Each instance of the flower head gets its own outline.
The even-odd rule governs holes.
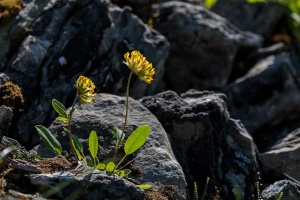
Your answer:
[[[130,70],[137,75],[140,79],[149,84],[150,84],[153,79],[154,78],[152,78],[155,72],[155,70],[152,66],[152,64],[148,62],[144,56],[138,51],[135,50],[130,53],[128,52],[124,55],[125,61],[122,62],[127,65]]]
[[[80,76],[75,83],[75,88],[76,86],[78,99],[83,105],[90,104],[92,104],[93,97],[94,99],[96,95],[94,92],[95,86],[93,82],[88,78],[84,76]]]

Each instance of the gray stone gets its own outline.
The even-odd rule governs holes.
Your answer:
[[[221,197],[227,199],[234,199],[237,186],[242,199],[250,199],[253,192],[256,179],[255,175],[259,168],[256,160],[257,150],[252,138],[244,127],[241,122],[230,118],[226,106],[225,95],[206,91],[203,92],[191,90],[179,97],[175,92],[167,91],[153,96],[145,97],[141,99],[142,104],[150,110],[158,119],[162,124],[169,136],[175,156],[183,168],[188,184],[196,181],[200,189],[203,188],[206,178],[210,177],[209,188],[219,187],[221,193]],[[210,189],[208,192],[213,193]],[[217,184],[222,182],[222,185]]]
[[[264,131],[285,122],[288,119],[296,119],[300,110],[300,104],[299,106],[300,96],[298,86],[299,82],[297,79],[298,75],[297,70],[289,54],[281,54],[279,55],[273,55],[261,60],[245,75],[227,86],[224,91],[227,97],[228,109],[233,118],[240,119],[248,131],[254,138],[259,149],[263,150],[275,143],[278,138],[273,132]]]
[[[153,18],[153,27],[160,32],[167,38],[171,45],[170,54],[166,64],[166,71],[165,75],[168,88],[180,93],[192,88],[197,89],[202,89],[221,88],[227,83],[237,51],[239,47],[259,47],[262,43],[261,38],[257,35],[250,33],[241,31],[227,20],[212,12],[200,6],[182,2],[174,1],[153,5],[153,13],[157,13],[157,17]]]
[[[265,189],[262,192],[262,197],[267,200],[270,200],[278,198],[281,192],[283,193],[281,200],[296,200],[300,199],[300,192],[298,188],[295,183],[289,180],[280,180],[269,186]]]
[[[9,107],[7,107],[3,105],[0,108],[0,138],[4,137],[2,136],[8,133],[7,132],[7,131],[11,123],[13,116],[13,112],[11,108]]]
[[[244,1],[237,1],[233,2],[230,0],[220,0],[212,7],[212,11],[227,19],[236,26],[242,30],[247,31],[265,36],[266,38],[270,38],[275,28],[278,24],[284,13],[282,8],[273,4],[269,3],[248,3]]]
[[[262,165],[262,168],[266,175],[279,178],[284,178],[284,173],[296,179],[296,180],[300,180],[300,170],[299,172],[300,166],[300,129],[296,129],[296,130],[287,135],[287,136],[279,141],[267,151],[259,154],[259,159]]]
[[[3,200],[19,200],[23,199],[34,200],[46,200],[45,198],[39,197],[39,194],[33,195],[29,194],[25,194],[14,190],[10,190],[6,193],[8,194],[0,194],[0,198]]]
[[[44,195],[51,194],[54,187],[59,187],[59,190],[55,191],[54,189],[54,198],[57,199],[85,199],[92,200],[97,199],[101,200],[110,199],[126,199],[139,200],[144,198],[144,191],[140,188],[134,184],[130,182],[120,178],[116,175],[95,169],[85,166],[79,166],[75,169],[63,172],[59,171],[52,174],[29,174],[29,178],[32,185],[45,192]],[[51,195],[51,200],[53,197]]]
[[[128,77],[130,70],[122,62],[125,53],[135,49],[140,51],[155,68],[155,77],[151,85],[141,82],[137,77],[133,77],[131,90],[133,98],[137,98],[147,94],[152,94],[165,88],[162,79],[164,71],[164,64],[168,55],[169,45],[166,39],[161,34],[147,26],[127,9],[122,9],[112,4],[106,0],[88,1],[75,0],[66,2],[58,1],[52,1],[47,4],[40,5],[37,1],[32,1],[29,6],[23,9],[32,13],[36,6],[43,6],[43,13],[31,16],[31,20],[20,22],[22,24],[31,22],[29,27],[31,31],[23,41],[18,50],[11,58],[5,68],[5,72],[13,82],[21,87],[26,103],[26,110],[16,125],[23,143],[25,143],[30,147],[38,143],[39,138],[34,129],[33,124],[49,124],[55,117],[50,101],[55,98],[70,107],[75,93],[74,83],[80,75],[88,76],[96,84],[96,92],[107,92],[117,94],[124,94]]]
[[[141,169],[143,175],[139,176],[132,176],[132,178],[142,183],[146,183],[151,184],[154,188],[163,185],[173,185],[179,187],[176,195],[185,200],[185,190],[186,184],[184,174],[173,153],[166,133],[161,125],[156,118],[143,106],[137,101],[131,98],[129,100],[129,114],[126,131],[125,130],[126,137],[139,126],[147,124],[151,127],[151,132],[146,142],[142,147],[133,157],[133,165]],[[99,141],[99,145],[103,150],[99,150],[99,159],[102,160],[113,156],[115,147],[112,142],[113,138],[111,133],[115,124],[121,130],[124,121],[125,111],[125,98],[107,94],[97,94],[92,105],[84,106],[77,104],[72,120],[72,133],[78,136],[83,141],[85,153],[88,153],[87,140],[91,131],[95,130],[98,135]],[[70,151],[68,136],[64,133],[60,122],[54,121],[49,128],[50,130],[61,143],[64,149]],[[44,157],[52,157],[49,150],[46,150],[44,146],[40,145],[34,149],[34,152]]]

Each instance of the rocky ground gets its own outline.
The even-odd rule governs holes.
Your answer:
[[[26,0],[7,5],[0,0],[0,128],[2,159],[0,181],[2,199],[179,199],[194,199],[187,196],[187,188],[193,195],[194,183],[198,186],[199,199],[207,186],[205,199],[253,199],[257,199],[257,182],[262,183],[261,194],[264,199],[272,199],[283,192],[282,199],[300,199],[299,185],[300,149],[299,137],[300,131],[300,43],[292,33],[284,10],[274,4],[219,1],[209,10],[200,5],[198,1],[135,0],[121,1],[111,0]],[[125,52],[139,50],[155,68],[154,81],[149,85],[142,82],[134,75],[130,89],[130,101],[128,125],[125,132],[127,137],[136,127],[145,124],[151,125],[151,132],[144,146],[130,158],[130,167],[134,173],[125,178],[74,163],[65,163],[44,147],[34,126],[40,124],[48,127],[62,145],[64,151],[70,153],[68,136],[62,129],[62,124],[54,119],[57,115],[51,105],[52,98],[71,108],[76,92],[74,84],[80,75],[88,76],[95,84],[97,95],[92,104],[87,106],[76,104],[72,124],[72,131],[81,139],[87,154],[89,133],[94,129],[97,133],[101,150],[98,157],[101,161],[112,155],[114,150],[112,132],[113,125],[122,127],[125,111],[125,90],[130,71],[122,62]],[[140,183],[152,184],[152,189],[145,191],[138,187]],[[12,150],[5,152],[6,148],[12,146]]]

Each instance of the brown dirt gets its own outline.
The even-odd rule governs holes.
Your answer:
[[[71,167],[71,163],[62,158],[56,157],[52,158],[50,158],[39,161],[36,165],[38,167],[42,170],[42,173],[54,173],[55,171],[62,170],[66,170],[70,168]]]

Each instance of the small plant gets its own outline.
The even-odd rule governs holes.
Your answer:
[[[197,182],[194,182],[193,185],[193,190],[191,194],[193,195],[193,196],[192,200],[199,200],[199,196]],[[207,190],[210,179],[211,178],[207,177],[205,185],[203,189],[202,195],[201,196],[201,200],[205,200],[207,196]],[[190,195],[190,193],[187,189],[187,200],[191,200]]]
[[[263,200],[261,193],[261,184],[262,186],[261,181],[260,173],[258,171],[257,173],[258,179],[255,183],[256,193],[256,199],[254,194],[253,196],[252,194],[253,199],[259,200]]]
[[[194,182],[194,193],[193,191],[194,195],[193,193],[194,200],[198,200],[199,199],[198,196],[198,191],[197,184],[198,183]]]
[[[68,134],[71,148],[74,156],[78,162],[101,170],[105,170],[108,172],[116,174],[121,178],[127,175],[131,172],[129,169],[119,169],[120,166],[127,156],[137,151],[145,142],[150,132],[150,125],[143,125],[139,127],[125,140],[125,130],[128,116],[129,100],[129,91],[130,81],[133,74],[136,74],[140,79],[148,84],[152,82],[155,71],[153,67],[139,51],[133,51],[130,53],[128,52],[124,55],[125,61],[122,62],[131,70],[127,84],[126,95],[126,111],[124,123],[122,131],[115,126],[113,126],[113,134],[115,147],[115,151],[113,161],[108,163],[109,164],[100,163],[97,156],[98,152],[98,137],[96,131],[91,131],[88,142],[89,150],[91,157],[83,155],[83,146],[78,137],[72,133],[71,126],[73,112],[74,113],[77,100],[84,105],[91,104],[96,95],[94,92],[95,86],[93,82],[88,78],[81,75],[75,83],[75,87],[77,90],[77,94],[70,111],[67,111],[63,104],[56,100],[52,100],[52,105],[54,109],[60,116],[55,119],[64,122],[63,130]],[[62,154],[62,148],[59,142],[47,128],[41,125],[35,125],[36,129],[41,137],[43,142],[48,149],[66,160],[66,159]],[[121,160],[116,164],[114,163],[118,150],[123,146],[125,154]],[[143,189],[147,189],[151,188],[151,185],[143,184],[139,186]]]
[[[207,195],[207,190],[210,179],[208,176],[207,178],[204,189],[202,195],[201,199],[204,200]]]

